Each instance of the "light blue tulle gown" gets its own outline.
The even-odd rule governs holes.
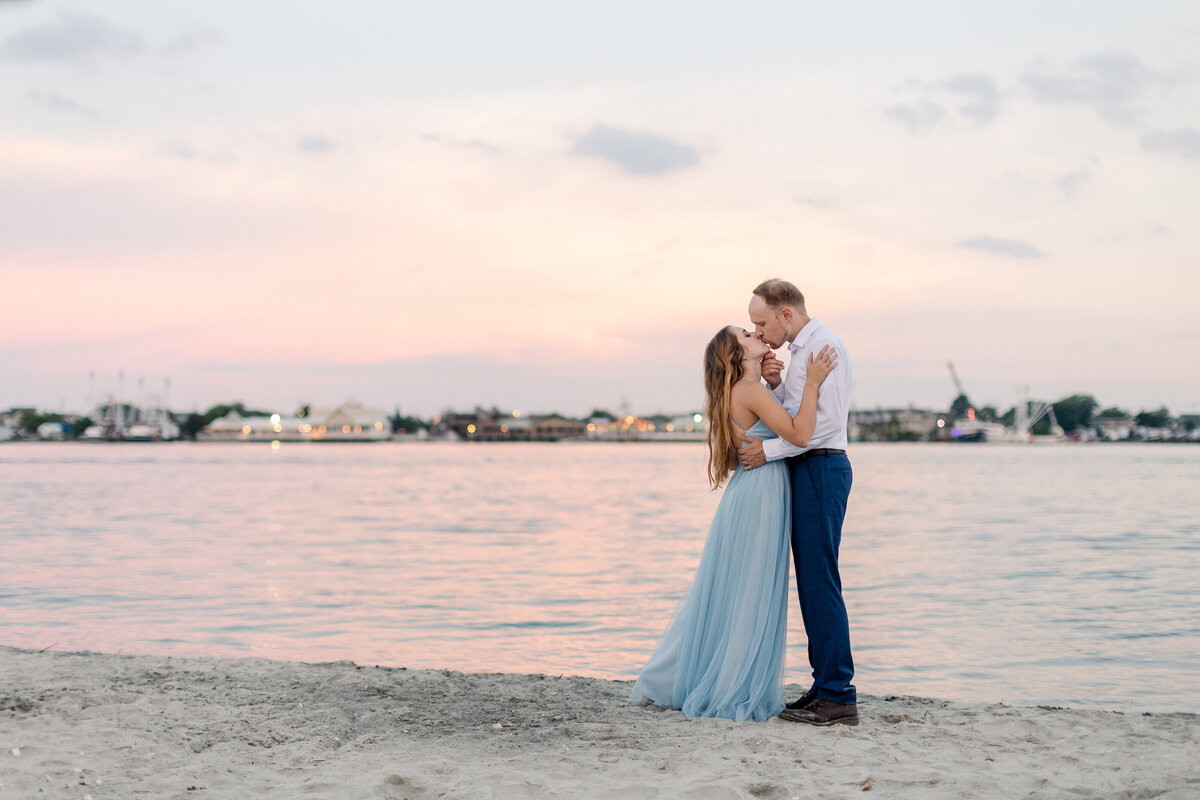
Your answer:
[[[680,710],[689,717],[710,717],[762,721],[777,715],[785,706],[782,686],[789,590],[790,489],[788,471],[783,459],[746,472],[739,466],[731,476],[712,521],[694,581],[660,643],[638,677],[630,697],[632,704],[647,698],[656,705]],[[758,440],[777,437],[761,420],[746,432]]]

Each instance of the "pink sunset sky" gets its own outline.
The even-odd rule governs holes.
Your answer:
[[[1089,391],[1104,405],[1200,412],[1200,269],[1200,61],[1200,8],[1185,2],[990,5],[865,3],[839,9],[788,3],[339,4],[296,2],[176,4],[123,0],[102,4],[0,0],[0,405],[86,411],[91,373],[100,392],[171,381],[171,406],[181,411],[233,400],[276,410],[351,399],[426,416],[481,405],[580,414],[596,408],[681,412],[701,405],[700,352],[720,325],[745,323],[750,289],[767,276],[789,278],[807,294],[810,312],[845,338],[856,365],[855,406],[947,406],[955,394],[945,364],[953,360],[973,401],[1008,408],[1020,383],[1043,400]]]

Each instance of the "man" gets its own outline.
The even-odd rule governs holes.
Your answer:
[[[787,457],[792,491],[792,546],[802,617],[809,644],[809,658],[814,681],[808,692],[781,712],[780,719],[817,725],[858,724],[847,614],[842,594],[838,560],[842,526],[852,481],[851,466],[846,454],[849,401],[853,375],[852,363],[842,340],[807,314],[803,294],[790,282],[772,279],[755,287],[748,311],[757,336],[776,351],[786,342],[791,352],[790,366],[781,380],[782,362],[769,358],[764,362],[764,377],[788,412],[794,415],[801,403],[809,355],[830,344],[837,352],[838,366],[819,388],[815,426],[807,449],[794,446],[781,438],[765,441],[745,437],[739,456],[744,469],[753,469],[769,461]]]

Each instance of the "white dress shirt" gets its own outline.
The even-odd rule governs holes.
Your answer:
[[[830,344],[838,354],[837,365],[821,385],[818,392],[816,423],[807,448],[798,447],[781,438],[764,440],[763,449],[766,460],[771,461],[799,454],[812,449],[828,448],[845,450],[848,446],[848,418],[853,372],[852,363],[844,342],[836,335],[812,317],[788,346],[791,356],[781,384],[774,392],[788,413],[794,416],[800,406],[805,385],[809,355],[819,353],[823,346]]]

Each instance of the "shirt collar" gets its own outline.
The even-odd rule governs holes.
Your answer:
[[[797,352],[801,350],[806,346],[808,342],[822,326],[816,318],[811,318],[796,336],[793,342],[788,345],[791,352]]]

